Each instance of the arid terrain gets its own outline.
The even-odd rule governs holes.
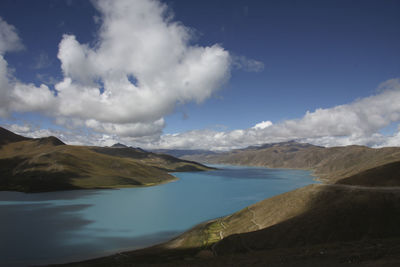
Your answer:
[[[193,162],[176,158],[168,155],[151,153],[137,148],[125,147],[97,147],[65,145],[62,141],[54,137],[50,137],[35,139],[28,138],[17,135],[0,127],[0,190],[8,190],[28,192],[36,192],[77,189],[112,188],[155,185],[177,179],[168,172],[189,171],[195,171],[210,170],[206,166]]]
[[[279,164],[267,154],[263,155],[259,150],[234,152],[232,157],[239,160],[239,153],[252,154],[267,160],[263,164],[261,160],[253,163],[248,158],[239,162],[225,161],[221,159],[217,163],[243,164],[268,166],[275,161],[274,167],[290,167],[305,168],[305,162],[315,162],[306,167],[320,173],[324,170],[325,183],[311,185],[264,200],[228,216],[200,224],[173,240],[147,249],[121,253],[107,257],[68,265],[66,266],[150,266],[154,265],[177,266],[398,266],[400,262],[400,184],[398,148],[373,149],[356,146],[329,149],[294,143],[285,143],[265,148],[288,162]],[[298,149],[290,151],[292,146]],[[336,164],[329,167],[329,162]]]

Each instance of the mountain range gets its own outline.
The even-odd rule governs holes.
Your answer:
[[[180,158],[206,163],[257,166],[276,168],[303,169],[312,170],[314,175],[320,180],[325,182],[332,183],[344,178],[349,177],[366,170],[400,160],[400,147],[395,147],[373,148],[355,145],[329,148],[291,141],[281,143],[267,144],[257,147],[250,147],[242,149],[238,149],[226,152],[210,154],[197,154],[185,155]]]
[[[77,189],[112,188],[153,185],[170,181],[177,179],[168,172],[210,170],[206,166],[193,162],[176,158],[170,155],[158,154],[145,151],[139,148],[131,148],[120,144],[108,147],[73,146],[65,144],[55,137],[38,138],[34,139],[21,136],[0,127],[0,190],[10,190],[26,192],[36,192]]]

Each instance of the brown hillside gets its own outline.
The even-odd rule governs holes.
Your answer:
[[[286,142],[284,143],[269,144],[260,147],[236,150],[230,152],[208,155],[196,155],[186,156],[182,158],[203,162],[218,164],[246,165],[253,166],[263,166],[273,168],[285,168],[306,169],[313,170],[315,175],[325,182],[333,183],[338,180],[381,165],[400,160],[400,148],[394,147],[375,149],[362,146],[351,146],[327,148],[293,142]]]
[[[139,150],[133,152],[142,156],[138,157],[129,152],[123,156],[110,153],[102,153],[102,148],[66,145],[55,137],[29,139],[25,138],[21,141],[6,143],[0,147],[0,190],[12,190],[28,192],[35,192],[76,189],[103,188],[114,188],[153,185],[177,179],[167,172],[173,171],[195,171],[208,170],[206,166],[164,155],[160,155]],[[108,148],[117,151],[123,151],[118,148]],[[20,140],[16,134],[15,140]]]

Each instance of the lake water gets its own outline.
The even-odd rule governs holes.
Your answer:
[[[264,199],[314,182],[308,171],[229,166],[218,166],[219,170],[204,172],[174,173],[180,180],[158,186],[112,190],[82,190],[29,194],[14,192],[0,192],[0,266],[25,266],[35,264],[62,263],[107,255],[120,251],[140,248],[166,241],[201,222],[232,213]]]

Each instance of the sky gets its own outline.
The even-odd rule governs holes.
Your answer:
[[[56,136],[68,144],[108,146],[118,142],[147,149],[161,148],[226,150],[260,144],[293,140],[326,146],[336,146],[356,144],[374,147],[400,146],[400,1],[394,0],[279,1],[171,0],[61,0],[55,1],[1,0],[0,5],[0,126],[29,137]]]

